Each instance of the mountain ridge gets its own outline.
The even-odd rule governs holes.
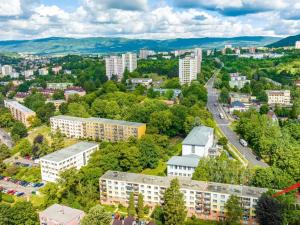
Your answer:
[[[52,37],[28,40],[12,40],[0,41],[0,52],[17,52],[21,53],[44,54],[99,54],[114,53],[130,51],[138,51],[139,49],[146,48],[158,51],[169,51],[177,49],[181,49],[198,47],[207,48],[220,48],[227,44],[231,44],[234,46],[246,47],[244,46],[264,46],[270,44],[279,40],[281,38],[268,36],[242,36],[238,37],[215,37],[193,38],[181,38],[160,40],[150,39],[133,39],[113,37],[91,37],[81,38],[59,37]]]
[[[269,47],[275,47],[273,48],[282,47],[286,47],[295,46],[295,42],[298,41],[300,41],[300,34],[298,35],[289,36],[280,40],[275,42],[268,45],[266,46]]]

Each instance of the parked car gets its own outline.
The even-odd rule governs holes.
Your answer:
[[[247,147],[248,143],[243,139],[240,139],[239,141],[242,146]]]
[[[22,192],[17,192],[16,191],[15,196],[19,196],[17,197],[24,195],[26,193]]]
[[[0,175],[0,180],[5,179],[3,178],[5,177]]]
[[[17,192],[14,190],[9,190],[7,193],[7,194],[12,195],[13,195]]]

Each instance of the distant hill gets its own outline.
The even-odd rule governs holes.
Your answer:
[[[298,41],[300,41],[300,33],[299,35],[291,36],[285,38],[268,45],[266,46],[269,47],[273,47],[275,48],[282,47],[295,46],[295,42]]]
[[[234,46],[246,47],[244,46],[264,46],[279,40],[279,37],[257,36],[243,36],[245,37],[221,38],[197,38],[158,40],[133,39],[97,37],[93,38],[67,38],[55,37],[31,40],[0,41],[0,52],[17,52],[21,53],[44,54],[101,54],[117,52],[136,51],[142,48],[146,48],[158,51],[167,51],[179,49],[199,47],[206,48],[221,48],[226,44],[231,44]]]

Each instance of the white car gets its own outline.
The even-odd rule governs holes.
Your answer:
[[[248,145],[248,144],[244,139],[240,139],[239,141],[242,146],[247,147]]]

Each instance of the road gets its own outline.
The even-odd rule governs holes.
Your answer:
[[[4,144],[9,148],[12,148],[13,146],[13,141],[11,137],[5,130],[0,128],[0,142]]]
[[[230,143],[235,146],[238,150],[247,160],[251,165],[255,166],[268,167],[268,164],[265,163],[256,159],[256,155],[253,153],[251,149],[247,147],[243,147],[239,142],[239,138],[237,134],[233,131],[231,129],[229,126],[231,122],[229,120],[225,119],[220,119],[219,115],[221,111],[225,116],[225,114],[223,110],[218,101],[218,94],[217,90],[213,88],[214,78],[215,80],[215,74],[207,83],[206,85],[208,94],[208,99],[207,106],[210,112],[212,113],[215,120],[222,131]]]

